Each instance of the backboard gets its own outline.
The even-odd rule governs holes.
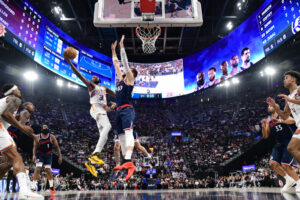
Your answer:
[[[94,19],[94,25],[97,27],[135,27],[139,26],[148,27],[158,26],[163,27],[186,27],[201,26],[203,23],[201,3],[196,0],[155,0],[155,9],[154,19],[150,20],[146,20],[142,17],[144,13],[141,12],[141,0],[98,0],[95,6]],[[146,0],[150,2],[154,0]]]

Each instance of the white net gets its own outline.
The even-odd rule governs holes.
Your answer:
[[[155,52],[156,50],[155,43],[158,37],[159,37],[161,33],[161,29],[159,26],[153,27],[139,27],[139,25],[136,29],[136,33],[139,38],[141,39],[143,44],[142,45],[143,52],[147,54],[151,54]]]

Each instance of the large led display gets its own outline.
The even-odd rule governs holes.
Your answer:
[[[50,70],[69,80],[81,85],[84,84],[75,76],[70,67],[65,61],[63,57],[63,53],[64,49],[71,46],[78,50],[78,57],[73,62],[79,71],[89,80],[94,75],[98,76],[101,80],[101,84],[114,89],[114,72],[111,58],[86,47],[71,37],[55,26],[46,18],[42,15],[32,6],[25,0],[0,0],[0,36],[4,37],[4,39],[38,63]]]
[[[253,13],[249,18],[229,34],[209,47],[188,57],[184,58],[184,68],[185,90],[186,94],[201,90],[219,83],[233,76],[242,71],[247,69],[260,60],[288,39],[294,34],[299,31],[300,11],[300,0],[266,0],[260,8]]]

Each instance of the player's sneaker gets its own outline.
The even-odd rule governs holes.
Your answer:
[[[56,194],[56,191],[54,187],[50,187],[50,193],[52,194]]]
[[[300,193],[300,180],[297,181],[296,189],[296,193]]]
[[[127,162],[122,165],[124,168],[124,169],[128,169],[128,172],[126,177],[126,181],[128,181],[131,177],[135,171],[136,170],[136,166],[132,163],[134,162]]]
[[[284,186],[281,191],[282,193],[289,192],[290,192],[292,187],[296,184],[296,181],[290,177],[289,176],[286,180],[286,184]]]
[[[101,155],[98,153],[96,153],[92,155],[88,158],[91,162],[101,165],[104,165],[104,161],[98,157]]]
[[[32,187],[30,187],[32,191],[36,191],[37,189],[37,184],[34,184],[32,181],[31,186]]]
[[[43,196],[28,190],[29,191],[24,191],[19,193],[18,200],[44,200],[44,197]]]
[[[90,172],[93,176],[97,177],[97,173],[96,169],[94,165],[90,164],[87,162],[86,161],[85,165]]]

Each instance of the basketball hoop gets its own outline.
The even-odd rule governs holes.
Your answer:
[[[147,54],[151,54],[155,52],[156,50],[155,43],[158,37],[160,36],[161,32],[161,27],[158,26],[154,27],[142,27],[138,26],[136,29],[136,33],[139,38],[141,39],[143,44],[142,45],[143,52]]]

